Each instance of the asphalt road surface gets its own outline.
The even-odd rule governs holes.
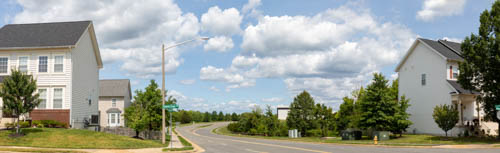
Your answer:
[[[239,137],[220,135],[212,133],[212,130],[219,127],[226,126],[229,122],[220,122],[218,123],[211,123],[211,126],[199,128],[205,124],[198,124],[177,128],[178,131],[185,137],[195,143],[202,148],[208,153],[329,153],[386,153],[390,152],[399,153],[500,153],[500,149],[460,149],[438,148],[419,148],[397,147],[371,146],[350,145],[332,144],[320,144],[300,142],[273,140]]]

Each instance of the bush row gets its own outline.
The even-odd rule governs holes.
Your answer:
[[[66,128],[69,126],[65,123],[59,122],[60,121],[50,120],[36,120],[31,122],[33,127],[46,128]],[[20,121],[20,127],[22,128],[26,128],[30,127],[30,125],[28,121]],[[17,125],[17,123],[13,122],[15,123],[6,123],[5,126],[9,129],[15,128]]]

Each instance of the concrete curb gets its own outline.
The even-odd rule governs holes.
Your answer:
[[[190,152],[201,153],[206,151],[201,147],[196,144],[187,138],[183,136],[180,132],[177,131],[177,129],[173,129],[177,132],[177,135],[182,137],[192,145],[193,149],[194,150],[188,151],[185,152]]]
[[[381,144],[377,145],[371,144],[358,144],[338,143],[334,143],[314,142],[310,142],[297,140],[297,141],[292,140],[288,140],[270,139],[256,137],[246,136],[236,136],[225,134],[223,134],[219,132],[217,132],[222,126],[211,131],[214,134],[227,136],[234,137],[250,138],[274,141],[279,141],[296,142],[312,144],[318,144],[335,145],[356,146],[372,147],[393,148],[432,148],[463,149],[500,149],[500,144],[486,144],[480,145],[476,144],[466,145],[438,145],[440,144],[432,145],[433,144],[425,145],[387,145]]]

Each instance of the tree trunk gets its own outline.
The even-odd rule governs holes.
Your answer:
[[[448,137],[447,135],[447,131],[445,131],[445,136]]]
[[[17,117],[17,121],[16,130],[16,134],[19,134],[20,132],[20,127],[19,120],[20,122],[19,117]]]
[[[136,137],[139,138],[139,131],[138,130],[134,131],[136,132]]]

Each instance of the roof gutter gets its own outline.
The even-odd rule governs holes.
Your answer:
[[[67,45],[63,46],[49,46],[33,47],[1,47],[0,50],[4,51],[5,50],[24,50],[41,49],[62,49],[71,48],[75,48],[75,46],[73,45]]]

